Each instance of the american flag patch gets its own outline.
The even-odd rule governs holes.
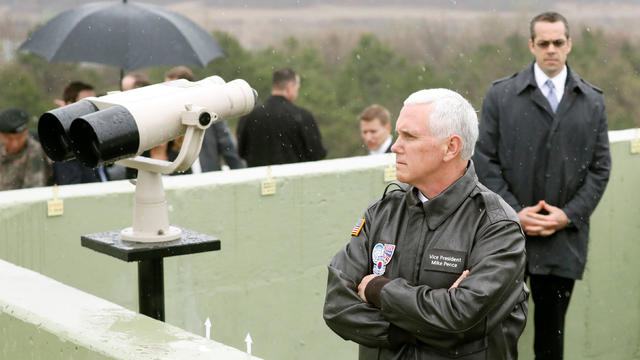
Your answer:
[[[354,236],[358,236],[363,226],[364,226],[365,220],[366,219],[362,218],[356,223],[351,232],[351,235]]]

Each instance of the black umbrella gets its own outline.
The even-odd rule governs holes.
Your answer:
[[[210,60],[225,55],[212,36],[186,17],[149,4],[124,2],[102,2],[90,3],[62,13],[51,20],[36,31],[20,46],[19,50],[29,51],[42,56],[52,62],[94,62],[119,67],[122,71],[162,65],[183,65],[205,67]]]

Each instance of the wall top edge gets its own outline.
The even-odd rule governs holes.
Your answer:
[[[364,170],[383,167],[395,164],[395,154],[379,154],[379,155],[351,157],[302,163],[278,165],[271,166],[271,177],[275,179],[286,177],[311,176],[332,173],[338,173],[356,170]],[[263,180],[267,178],[267,167],[255,167],[251,168],[223,171],[209,172],[200,174],[163,177],[164,189],[174,189],[191,188],[200,186],[232,184]],[[97,196],[124,193],[133,193],[136,187],[127,180],[95,183],[59,186],[58,197],[63,198],[85,197],[88,193]],[[7,205],[12,205],[18,202],[23,203],[45,201],[53,197],[52,187],[35,188],[5,191],[0,191],[0,208]],[[640,138],[640,128],[608,131],[610,143],[629,141]]]
[[[208,359],[217,358],[243,360],[260,360],[239,350],[194,334],[169,324],[152,319],[95,296],[66,285],[28,269],[0,260],[0,313],[5,313],[24,322],[36,325],[40,329],[58,336],[63,341],[68,341],[116,359],[145,359],[152,358],[162,360],[193,359]]]
[[[275,180],[280,178],[321,175],[331,173],[339,173],[357,170],[363,170],[386,167],[395,163],[395,154],[379,154],[381,155],[361,156],[292,164],[275,165],[271,166],[271,177]],[[256,167],[252,168],[210,172],[199,174],[163,177],[164,190],[192,188],[202,186],[231,184],[265,180],[268,172],[266,167]],[[127,180],[122,180],[103,183],[94,183],[58,186],[58,195],[60,199],[85,197],[89,194],[97,197],[125,193],[133,193],[136,187]],[[27,189],[0,191],[0,208],[18,203],[26,203],[47,201],[53,198],[53,187],[41,187]]]
[[[616,142],[620,142],[629,141],[640,138],[640,129],[636,128],[620,130],[609,131],[608,136],[609,134],[609,140],[611,143]]]

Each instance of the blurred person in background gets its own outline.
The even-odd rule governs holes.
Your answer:
[[[50,160],[45,155],[39,143],[28,134],[28,115],[23,111],[12,107],[0,113],[0,162],[0,190],[8,190],[44,186],[52,184],[52,172]]]
[[[363,111],[358,117],[360,125],[360,129],[361,135],[370,155],[386,153],[391,153],[391,149],[393,140],[391,133],[390,112],[385,108],[377,104],[373,104],[365,109]]]
[[[123,77],[121,83],[121,87],[122,91],[125,91],[141,87],[146,86],[150,84],[150,82],[147,76],[143,74],[139,73],[130,73]]]
[[[282,68],[273,72],[271,96],[262,104],[255,107],[251,113],[242,117],[238,123],[237,133],[240,156],[247,161],[249,167],[310,161],[324,159],[326,153],[316,121],[310,112],[292,103],[298,98],[300,85],[300,77],[291,68]]]

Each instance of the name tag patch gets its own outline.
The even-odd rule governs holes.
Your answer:
[[[466,253],[462,251],[449,250],[443,249],[431,249],[427,251],[427,256],[425,270],[437,271],[453,273],[463,273],[466,261]]]

